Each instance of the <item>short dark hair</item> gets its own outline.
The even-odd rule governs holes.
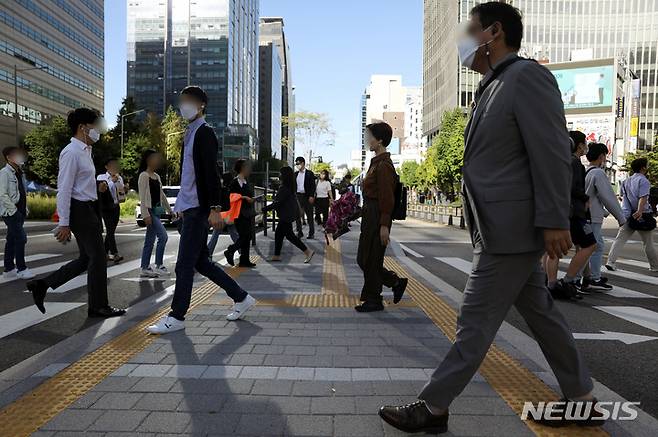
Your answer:
[[[301,156],[299,156],[295,158],[295,163],[305,163],[305,158]]]
[[[92,124],[96,122],[100,117],[100,113],[98,111],[88,108],[78,108],[69,112],[67,118],[67,123],[72,135],[75,135],[80,125],[87,124]]]
[[[236,161],[234,165],[234,172],[237,174],[239,174],[244,166],[244,165],[248,163],[248,160],[246,159],[241,158]]]
[[[112,162],[116,162],[119,160],[115,157],[108,157],[104,162],[104,166],[106,166],[110,164]]]
[[[192,96],[204,104],[204,112],[206,107],[208,103],[208,97],[205,91],[201,88],[197,86],[186,86],[181,92],[181,96],[183,94]]]
[[[3,147],[2,154],[6,162],[9,156],[16,151],[21,150],[19,147],[15,146],[8,146],[4,148]]]
[[[505,41],[506,45],[518,50],[521,46],[521,41],[523,37],[523,25],[521,13],[519,9],[509,4],[497,1],[486,2],[479,4],[473,7],[470,12],[471,16],[476,15],[478,16],[484,30],[496,22],[500,22],[505,33]]]
[[[608,149],[606,145],[601,143],[590,143],[586,157],[589,162],[593,162],[600,158],[601,155],[608,155]]]
[[[643,168],[647,168],[648,166],[648,159],[644,157],[640,158],[638,158],[633,160],[631,163],[631,168],[634,174],[635,173],[639,173]]]
[[[581,144],[586,144],[587,138],[586,140],[586,136],[583,132],[579,131],[569,131],[569,136],[572,140],[571,149],[572,152],[575,152],[578,145]]]
[[[391,127],[388,123],[384,122],[377,122],[366,125],[366,130],[367,128],[376,140],[381,140],[384,147],[386,147],[390,144],[392,137],[393,132]]]

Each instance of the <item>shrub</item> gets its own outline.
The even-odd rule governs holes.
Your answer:
[[[139,199],[129,195],[125,202],[121,203],[120,208],[120,213],[121,217],[125,217],[126,218],[130,217],[134,217],[135,209],[139,201]]]
[[[36,194],[30,193],[27,197],[27,203],[29,212],[28,219],[46,220],[50,220],[52,217],[56,209],[56,198],[57,197],[43,194]]]

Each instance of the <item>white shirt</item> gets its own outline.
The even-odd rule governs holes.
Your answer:
[[[237,180],[241,188],[247,183],[246,180],[239,175],[237,178]]]
[[[82,201],[93,201],[97,200],[97,191],[95,175],[95,168],[91,153],[92,148],[76,138],[71,138],[71,142],[64,148],[60,154],[59,161],[59,169],[57,187],[57,210],[59,217],[59,222],[60,226],[69,226],[71,199]]]
[[[329,193],[331,190],[331,184],[329,181],[325,180],[319,180],[316,189],[316,194],[317,198],[327,198],[329,197]]]
[[[299,171],[296,179],[297,183],[297,193],[305,193],[304,183],[305,179],[305,170],[301,171]]]
[[[104,174],[98,175],[97,178],[98,181],[104,181],[108,184],[108,188],[112,196],[115,205],[119,204],[118,193],[119,190],[123,191],[124,183],[122,177],[118,175],[118,179],[116,183],[112,180],[112,176],[108,171]]]

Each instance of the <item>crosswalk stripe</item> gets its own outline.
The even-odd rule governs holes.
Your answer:
[[[61,262],[33,268],[29,268],[31,272],[36,275],[40,275],[54,271],[58,269],[62,266],[68,263],[68,261]],[[0,277],[0,284],[2,284],[18,280],[16,277],[12,278],[6,278]]]
[[[40,254],[29,255],[25,257],[25,261],[28,262],[32,262],[41,260],[46,259],[58,257],[63,256],[60,254],[38,253]]]
[[[630,322],[654,331],[658,333],[658,313],[641,307],[627,306],[596,306],[592,308],[600,310],[616,317],[621,318]]]
[[[654,285],[658,285],[658,277],[655,277],[635,272],[625,270],[621,269],[617,269],[614,271],[608,271],[607,274],[615,276],[638,281]],[[559,261],[563,264],[567,264],[571,261],[568,257]]]
[[[603,295],[608,295],[621,298],[635,298],[658,299],[658,297],[621,287],[614,286],[613,290],[607,290],[599,293]],[[449,265],[454,268],[468,275],[472,270],[472,263],[461,258],[447,257],[435,257],[437,260]]]
[[[617,262],[618,263],[644,268],[649,269],[651,265],[647,262],[637,260],[627,259],[618,259]]]
[[[112,266],[107,269],[107,277],[110,278],[139,268],[141,264],[141,260],[138,259]],[[87,274],[83,274],[75,278],[54,290],[49,290],[49,293],[63,293],[81,287],[86,286],[87,282]],[[165,257],[165,259],[172,258],[170,255]],[[29,292],[27,289],[23,292]]]
[[[405,251],[417,258],[423,258],[423,255],[411,249],[403,244],[400,244],[400,247]]]
[[[53,302],[47,304],[47,314],[41,314],[33,305],[4,315],[0,316],[0,338],[3,338],[14,333],[62,314],[78,307],[85,305],[84,303],[75,302],[75,303]]]

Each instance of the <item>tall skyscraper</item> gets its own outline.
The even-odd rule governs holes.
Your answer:
[[[290,54],[290,49],[284,29],[284,22],[282,17],[260,17],[260,43],[265,44],[272,43],[278,51],[278,56],[281,62],[281,66],[282,70],[281,75],[282,79],[281,88],[281,113],[282,117],[286,117],[295,112],[294,85],[293,87]],[[279,158],[287,162],[292,166],[294,162],[295,139],[294,130],[288,128],[284,123],[281,128],[281,134],[282,138],[287,138],[286,142],[282,143]]]
[[[206,111],[206,120],[215,129],[222,146],[218,160],[228,167],[239,157],[257,158],[257,144],[256,139],[258,92],[258,26],[259,0],[128,0],[128,20],[127,95],[133,98],[138,108],[163,115],[168,106],[176,106],[179,92],[187,85],[198,85],[207,92],[210,101]]]
[[[259,154],[262,156],[266,154],[283,160],[282,155],[281,137],[282,91],[282,64],[276,47],[270,42],[259,46],[260,57],[259,62],[259,124],[258,128],[259,146]]]
[[[16,143],[16,123],[15,119],[16,105],[14,73],[17,77],[18,111],[19,116],[18,133],[19,138],[52,115],[65,115],[75,107],[89,107],[102,111],[104,96],[104,37],[103,0],[2,0],[0,4],[0,145],[12,145]]]
[[[388,148],[391,153],[394,165],[398,166],[402,163],[405,144],[410,145],[410,137],[412,133],[407,130],[412,128],[412,122],[420,122],[422,115],[411,120],[408,117],[408,111],[417,111],[420,100],[420,89],[416,87],[403,87],[401,75],[372,75],[369,84],[364,93],[361,102],[361,125],[362,131],[361,170],[367,170],[372,155],[365,143],[364,131],[368,124],[379,121],[386,121],[393,128],[393,138]]]
[[[521,55],[534,58],[543,63],[560,63],[570,61],[584,61],[611,58],[617,63],[625,66],[640,79],[641,85],[639,131],[639,148],[648,147],[654,144],[658,126],[658,33],[655,28],[658,21],[658,3],[653,1],[635,0],[612,1],[568,0],[513,0],[508,2],[521,10],[524,18],[524,37]],[[468,20],[471,8],[481,1],[474,0],[424,0],[424,111],[423,132],[430,139],[438,133],[442,111],[458,107],[466,108],[472,99],[481,75],[460,67],[456,49],[457,25]]]

